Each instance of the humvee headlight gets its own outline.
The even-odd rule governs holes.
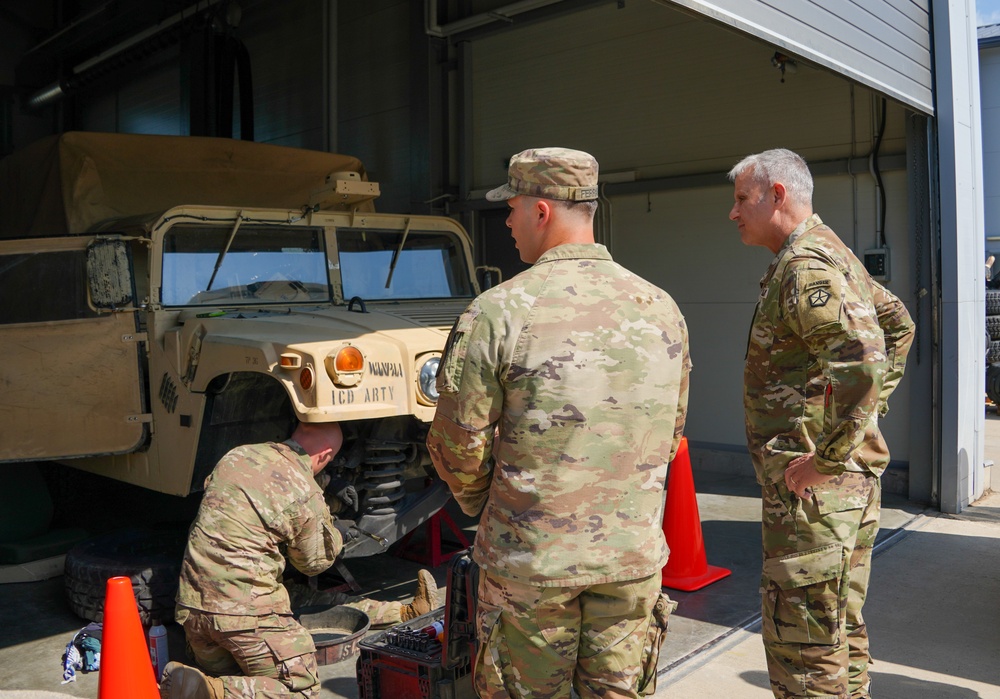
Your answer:
[[[440,356],[432,356],[424,361],[419,368],[417,389],[418,387],[417,396],[419,402],[426,405],[436,405],[439,395],[436,386],[436,378],[440,362]]]
[[[360,382],[365,370],[365,359],[363,353],[357,348],[351,345],[344,345],[326,357],[324,363],[328,374],[335,385],[342,387],[355,386]]]

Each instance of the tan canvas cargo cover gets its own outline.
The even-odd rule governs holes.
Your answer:
[[[70,132],[44,139],[0,161],[0,238],[55,236],[81,233],[106,219],[160,212],[182,204],[302,210],[314,193],[328,186],[326,176],[336,172],[355,172],[367,180],[361,161],[350,156],[221,138]],[[358,208],[372,211],[370,201]]]

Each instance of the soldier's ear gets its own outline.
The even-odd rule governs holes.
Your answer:
[[[535,203],[534,211],[538,225],[543,226],[548,223],[552,216],[553,205],[549,200],[538,198]]]
[[[316,453],[312,454],[313,470],[314,475],[322,471],[333,459],[336,455],[336,451],[329,447],[325,447]]]
[[[787,191],[784,185],[777,181],[772,188],[773,203],[776,208],[780,207],[785,201],[787,197]]]

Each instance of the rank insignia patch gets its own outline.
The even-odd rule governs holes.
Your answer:
[[[808,298],[810,307],[816,308],[825,306],[829,300],[831,296],[830,292],[822,288],[816,290],[809,294]]]

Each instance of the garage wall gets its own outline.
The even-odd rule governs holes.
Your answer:
[[[423,149],[426,145],[411,143],[411,120],[416,118],[411,108],[410,63],[412,52],[410,41],[410,4],[404,0],[369,0],[365,3],[340,1],[338,59],[339,69],[337,151],[360,157],[372,179],[380,183],[382,193],[377,203],[379,210],[411,212],[410,185],[411,153],[414,148]]]
[[[790,147],[814,163],[867,155],[873,141],[877,95],[826,71],[802,65],[783,82],[769,60],[775,48],[655,3],[636,2],[619,9],[609,4],[483,39],[472,44],[474,188],[480,191],[504,181],[506,158],[523,148],[550,145],[577,147],[595,154],[605,174],[618,173],[614,180],[648,180],[699,175],[719,184],[663,191],[653,181],[651,191],[611,197],[611,248],[617,260],[672,293],[690,323],[694,365],[688,435],[695,442],[739,449],[745,444],[742,411],[742,361],[759,282],[772,255],[762,248],[744,248],[728,217],[733,192],[723,174],[745,154],[776,146]],[[863,166],[852,176],[844,173],[816,178],[815,210],[857,251],[874,246],[877,216],[874,180]],[[882,173],[888,199],[886,237],[892,252],[892,289],[908,304],[913,303],[906,175],[903,169]],[[884,424],[895,461],[909,459],[908,389],[905,381]],[[905,153],[905,110],[890,101],[882,155]]]
[[[8,21],[0,22],[0,157],[4,157],[18,148],[50,134],[53,127],[53,116],[48,113],[33,113],[23,110],[19,105],[15,66],[22,56],[37,44],[37,37],[26,29],[24,24]],[[40,3],[34,3],[21,10],[31,10],[28,17],[29,27],[49,26],[52,21],[52,9]]]
[[[253,78],[256,141],[323,150],[324,142],[324,89],[322,68],[325,26],[323,22],[322,0],[246,0],[242,4],[242,17],[238,33],[250,52]],[[189,133],[187,85],[182,75],[182,46],[174,45],[122,71],[118,71],[74,99],[76,128],[84,130],[148,134],[185,135]],[[240,136],[238,106],[234,111],[234,136]]]
[[[183,103],[179,67],[180,49],[175,46],[150,58],[126,72],[114,74],[69,102],[76,107],[75,128],[86,131],[168,135],[186,134],[188,125],[182,107]]]
[[[775,48],[692,16],[648,1],[627,3],[621,10],[612,3],[496,35],[472,44],[474,189],[505,181],[505,158],[527,146],[555,141],[571,147],[585,142],[600,160],[603,172],[634,171],[640,179],[726,170],[746,153],[778,145],[793,148],[811,161],[843,157],[852,152],[852,126],[856,153],[865,153],[871,144],[870,91],[855,88],[856,116],[851,122],[851,83],[827,71],[803,65],[784,79],[769,62]],[[894,105],[883,152],[903,152],[905,132],[901,109]]]
[[[324,109],[325,87],[323,83],[324,37],[326,31],[323,9],[324,0],[243,0],[243,18],[238,32],[251,56],[254,87],[255,123],[255,141],[320,150],[324,150]]]
[[[427,179],[428,139],[438,124],[423,132],[415,129],[427,105],[414,104],[415,98],[427,99],[414,84],[414,75],[420,75],[419,50],[426,51],[424,34],[416,33],[422,44],[413,50],[414,5],[406,0],[368,0],[364,3],[321,0],[245,0],[237,33],[251,54],[256,141],[320,150],[330,149],[360,157],[372,179],[383,184],[379,208],[407,213],[429,197],[413,179]],[[189,135],[187,82],[184,76],[184,46],[174,45],[106,78],[71,100],[74,128],[97,131],[177,135]],[[238,104],[234,108],[234,136],[241,136]],[[330,31],[337,32],[333,41],[328,40]]]
[[[765,248],[742,246],[734,224],[726,218],[732,203],[732,186],[717,186],[612,198],[614,255],[617,261],[667,290],[676,299],[689,323],[694,370],[691,381],[691,402],[687,434],[691,440],[713,445],[741,447],[745,444],[742,401],[743,359],[761,277],[773,256]],[[914,311],[911,299],[912,278],[907,231],[906,172],[885,173],[884,179],[889,197],[887,223],[889,244],[893,257],[893,279],[888,285]],[[814,203],[816,212],[850,244],[852,225],[853,182],[849,176],[816,177]],[[895,460],[909,461],[909,382],[904,381],[891,400],[891,412],[881,424]],[[870,186],[858,196],[861,218],[870,218],[874,211]]]

